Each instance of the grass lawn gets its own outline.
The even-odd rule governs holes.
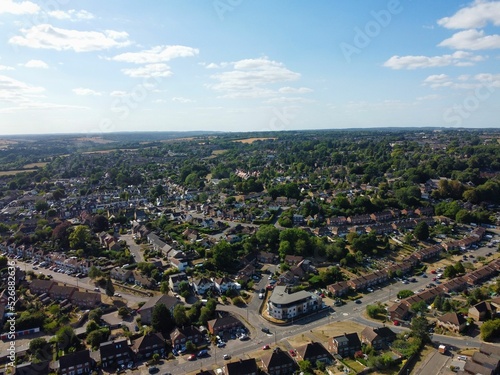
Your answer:
[[[356,361],[352,359],[343,359],[343,361],[341,361],[358,373],[364,370],[365,367]]]

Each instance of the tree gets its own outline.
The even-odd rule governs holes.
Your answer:
[[[300,360],[302,361],[298,361],[298,364],[301,372],[307,373],[311,373],[313,370],[313,368],[311,362],[308,360]]]
[[[160,284],[160,292],[163,294],[168,294],[169,290],[170,290],[169,283],[166,281],[162,281]]]
[[[256,237],[259,242],[263,245],[272,249],[278,244],[280,231],[273,225],[261,225],[256,233]]]
[[[455,271],[456,269],[457,274],[463,274],[465,273],[465,269],[462,263],[463,262],[458,262],[454,265]]]
[[[86,332],[87,334],[91,332],[99,329],[100,327],[94,320],[90,320],[87,325],[86,328]]]
[[[367,305],[366,309],[368,316],[374,319],[378,317],[380,315],[385,316],[385,307],[381,304],[379,303],[375,305]]]
[[[83,225],[78,225],[69,236],[69,243],[70,247],[74,249],[78,249],[82,248],[85,249],[87,245],[91,240],[91,236],[88,227],[87,227]]]
[[[490,341],[495,338],[497,338],[500,334],[500,319],[493,319],[495,320],[490,320],[486,321],[482,324],[480,329],[481,333],[481,336],[482,340],[486,341]]]
[[[429,229],[429,225],[424,221],[420,221],[416,226],[414,230],[414,235],[418,240],[423,241],[428,239],[430,233]]]
[[[103,276],[103,272],[98,268],[95,266],[91,266],[88,272],[88,277],[91,279],[95,279]]]
[[[185,325],[189,323],[189,319],[186,314],[185,308],[183,305],[179,304],[174,307],[173,316],[174,321],[176,326],[180,327]]]
[[[59,329],[56,334],[56,341],[58,345],[59,349],[60,349],[67,353],[72,350],[77,350],[81,347],[81,343],[76,334],[73,328],[67,325]]]
[[[444,268],[443,276],[446,278],[453,278],[456,276],[457,272],[456,267],[455,269],[454,265],[449,265]]]
[[[109,328],[100,328],[102,329],[95,330],[91,332],[87,335],[86,341],[88,345],[89,345],[93,348],[97,348],[102,343],[108,341],[108,339],[110,332]]]
[[[125,306],[121,306],[118,310],[118,314],[122,319],[127,317],[130,316],[130,311]]]
[[[214,263],[218,270],[230,270],[232,267],[235,260],[236,253],[232,249],[231,245],[226,241],[221,241],[212,248],[213,258]]]
[[[424,314],[427,310],[427,305],[425,301],[420,301],[411,305],[411,310],[416,314],[420,314],[418,315]]]
[[[417,316],[412,319],[410,329],[413,337],[416,337],[420,339],[423,343],[427,343],[430,342],[430,338],[428,334],[429,328],[429,324],[426,318],[422,316]]]
[[[92,320],[98,323],[100,323],[103,313],[103,311],[99,308],[95,308],[97,309],[94,309],[89,312],[88,319],[89,321]]]
[[[165,335],[169,333],[173,329],[174,325],[170,311],[164,304],[158,304],[153,308],[151,322],[152,328],[156,331],[161,333]]]
[[[106,284],[105,289],[106,295],[110,297],[114,295],[115,291],[115,289],[112,282],[111,278],[108,277],[106,280]]]
[[[410,290],[402,289],[404,290],[399,291],[397,295],[398,298],[400,299],[404,299],[413,295],[414,295],[414,292]]]
[[[43,338],[35,338],[30,341],[29,346],[29,352],[31,353],[33,362],[41,362],[47,360],[52,360],[52,346]]]

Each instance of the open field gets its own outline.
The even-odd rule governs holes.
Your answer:
[[[41,162],[37,163],[32,163],[24,165],[23,168],[31,169],[32,168],[41,168],[47,165],[49,163],[47,162]]]
[[[20,173],[27,172],[27,173],[36,171],[39,169],[28,169],[24,170],[18,170],[4,171],[0,171],[0,176],[8,176],[15,175]]]
[[[238,142],[243,143],[250,144],[256,141],[272,140],[276,140],[278,138],[272,137],[268,137],[270,138],[264,137],[260,137],[262,138],[248,138],[239,140],[235,140],[232,142]]]

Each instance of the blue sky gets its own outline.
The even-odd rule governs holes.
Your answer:
[[[89,134],[122,131],[174,131],[178,130],[263,131],[308,129],[428,126],[463,127],[500,127],[500,1],[372,0],[265,1],[261,0],[166,0],[162,1],[100,0],[0,0],[0,134],[81,133]]]

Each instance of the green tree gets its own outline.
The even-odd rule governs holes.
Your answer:
[[[93,348],[98,348],[101,343],[108,341],[109,336],[110,332],[109,328],[100,328],[102,329],[95,330],[91,332],[87,335],[86,341],[88,345],[89,345]]]
[[[429,229],[429,225],[424,221],[420,221],[416,226],[414,230],[414,235],[418,240],[423,241],[427,240],[429,237],[430,232]]]
[[[403,299],[404,299],[413,295],[414,295],[414,292],[410,290],[402,289],[404,290],[399,291],[397,295],[398,298]]]
[[[412,336],[415,337],[419,338],[423,343],[427,343],[430,342],[430,338],[428,333],[429,329],[429,325],[428,321],[425,317],[421,316],[415,316],[411,321],[411,323],[410,328]]]
[[[260,244],[273,249],[277,246],[279,240],[279,236],[280,232],[274,225],[261,225],[256,233],[256,237]]]
[[[71,351],[77,351],[81,347],[81,343],[76,334],[73,328],[67,325],[59,329],[56,334],[55,340],[58,345],[59,349],[67,353]]]
[[[103,276],[103,272],[98,268],[95,266],[91,266],[88,273],[88,277],[92,279],[97,279],[95,278],[101,277]]]
[[[174,321],[176,326],[180,327],[185,325],[188,324],[189,320],[186,313],[185,308],[183,305],[179,304],[174,307],[173,316]]]
[[[102,309],[98,308],[97,308],[95,309],[94,309],[89,312],[88,319],[89,321],[92,320],[100,324],[103,313]]]
[[[79,225],[74,228],[74,230],[70,233],[69,238],[69,243],[71,248],[74,249],[86,248],[88,243],[90,243],[91,239],[90,231],[89,231],[88,227],[87,227],[83,225]]]
[[[481,335],[481,339],[484,341],[491,341],[495,338],[498,338],[500,334],[500,319],[493,319],[495,320],[490,320],[486,321],[482,324],[480,329]]]
[[[301,372],[307,373],[311,373],[313,370],[313,368],[311,362],[308,360],[300,360],[302,361],[298,361],[298,364]]]
[[[173,329],[174,325],[173,319],[169,309],[163,304],[158,304],[153,308],[151,322],[152,328],[156,331],[161,333],[165,335],[169,333]]]
[[[454,265],[449,265],[444,268],[443,276],[446,278],[453,278],[457,275],[457,271]]]
[[[115,289],[112,281],[111,278],[108,277],[106,280],[106,282],[105,291],[107,296],[113,296],[115,292]]]
[[[166,281],[162,281],[160,284],[160,292],[163,294],[168,294],[169,290],[170,290],[169,283]]]

